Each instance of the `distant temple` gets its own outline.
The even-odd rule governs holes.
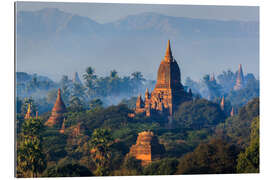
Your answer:
[[[170,45],[170,41],[168,41],[165,57],[161,62],[158,71],[157,78],[157,82],[154,89],[151,94],[148,89],[146,89],[145,96],[145,100],[142,99],[141,95],[138,96],[136,103],[135,113],[137,114],[141,113],[145,113],[146,116],[151,116],[152,113],[158,112],[167,114],[168,116],[172,116],[178,106],[185,101],[192,100],[192,91],[186,92],[181,83],[181,79],[180,70],[178,65],[172,54]]]
[[[56,126],[61,127],[63,122],[64,118],[63,114],[66,112],[66,108],[64,103],[61,97],[61,91],[59,87],[58,91],[57,98],[51,113],[51,115],[47,122],[46,121],[45,125],[50,126],[58,125]]]
[[[236,83],[234,87],[234,90],[239,90],[243,88],[244,86],[245,81],[244,83],[244,77],[242,67],[242,66],[240,63],[237,76]]]
[[[220,105],[220,108],[224,111],[225,106],[225,102],[224,97],[223,95]]]
[[[150,163],[154,160],[159,159],[165,151],[165,149],[163,145],[159,144],[157,136],[155,136],[153,132],[149,131],[144,131],[140,133],[139,132],[137,139],[136,144],[131,146],[130,151],[128,154],[128,156],[134,157],[137,159],[142,161],[142,165],[146,165]]]
[[[214,73],[210,76],[210,81],[216,81]]]
[[[72,81],[74,83],[82,84],[82,83],[77,72],[75,72],[73,76]]]

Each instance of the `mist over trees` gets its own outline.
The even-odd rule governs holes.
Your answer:
[[[141,175],[223,173],[240,173],[259,172],[259,88],[259,81],[251,74],[245,75],[245,87],[237,91],[233,90],[235,84],[236,73],[228,71],[216,76],[216,79],[209,75],[205,75],[200,82],[187,78],[184,85],[185,90],[191,89],[194,96],[192,100],[183,103],[175,110],[171,127],[167,126],[168,118],[161,114],[148,117],[138,114],[131,118],[128,114],[133,112],[138,94],[144,94],[146,88],[153,89],[155,81],[146,80],[141,72],[134,72],[129,76],[119,76],[117,70],[112,70],[108,76],[98,76],[93,67],[88,67],[83,75],[82,83],[72,80],[64,74],[59,82],[52,82],[46,87],[37,85],[51,82],[46,78],[36,75],[29,75],[25,73],[19,73],[20,85],[16,88],[21,88],[16,100],[16,107],[17,115],[16,122],[17,130],[18,162],[17,177],[64,177],[119,175]],[[163,145],[166,153],[162,154],[161,158],[146,166],[142,166],[140,161],[127,155],[131,146],[136,143],[137,134],[146,130],[153,131]],[[65,129],[63,134],[55,127],[44,127],[43,125],[48,119],[57,95],[57,88],[61,88],[62,96],[67,108],[64,125]],[[39,117],[37,122],[34,118],[28,120],[24,118],[28,106],[30,105],[32,118],[38,111]],[[34,135],[41,138],[29,145],[27,132],[35,131]],[[29,160],[28,155],[36,159],[37,163],[33,167],[28,166]],[[27,86],[36,88],[24,94],[22,88]],[[224,95],[224,110],[220,105],[221,100]],[[234,115],[229,114],[233,106],[236,109]],[[32,151],[31,146],[39,147]],[[33,156],[29,152],[36,152]]]
[[[255,97],[259,97],[259,82],[252,73],[249,73],[244,76],[244,87],[237,91],[233,89],[236,83],[237,76],[238,70],[235,73],[230,70],[226,70],[216,76],[217,80],[213,74],[212,76],[208,74],[203,77],[201,81],[194,81],[189,77],[187,77],[184,84],[187,88],[191,88],[192,92],[196,95],[207,99],[215,102],[219,102],[224,95],[225,101],[230,102],[229,106],[239,108]]]

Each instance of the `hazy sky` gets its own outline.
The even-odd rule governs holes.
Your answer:
[[[83,16],[86,16],[100,23],[104,23],[113,21],[127,16],[128,15],[136,14],[146,12],[155,12],[171,16],[181,17],[202,18],[210,19],[227,20],[236,20],[255,21],[259,21],[259,7],[237,6],[215,6],[181,5],[158,5],[136,4],[116,4],[94,3],[80,3],[46,2],[18,2],[17,7],[18,11],[24,10],[29,11],[35,11],[46,7],[53,8],[58,8],[64,11]]]
[[[150,44],[156,39],[146,38],[142,41],[149,41],[148,46],[145,46],[148,50],[141,48],[141,52],[134,55],[134,49],[138,50],[134,41],[126,47],[118,46],[112,42],[104,43],[97,49],[88,49],[84,54],[82,49],[75,51],[68,55],[69,52],[62,53],[58,51],[49,51],[52,46],[46,41],[44,46],[38,46],[38,44],[31,44],[27,51],[21,51],[25,56],[17,57],[17,70],[32,73],[39,73],[47,76],[55,80],[59,80],[64,73],[70,75],[77,70],[81,76],[88,65],[92,65],[96,70],[97,74],[108,72],[112,69],[120,70],[120,75],[126,75],[132,71],[141,71],[146,78],[155,79],[157,69],[161,59],[164,55],[167,38],[157,40],[154,46]],[[100,23],[105,23],[114,21],[127,16],[147,12],[154,12],[170,16],[222,20],[259,21],[259,7],[253,6],[225,6],[179,5],[116,4],[94,3],[74,3],[52,2],[17,2],[17,11],[36,11],[45,8],[57,8],[62,11],[87,17]],[[220,39],[203,41],[199,39],[186,42],[180,40],[173,42],[174,54],[180,60],[183,56],[184,61],[179,61],[181,68],[183,79],[188,76],[196,80],[200,79],[207,73],[220,73],[224,70],[230,69],[235,71],[240,63],[243,64],[244,72],[249,72],[254,73],[258,78],[259,70],[259,43],[258,38],[249,39],[225,38],[220,36]],[[127,58],[137,66],[130,65],[127,69],[121,60]],[[144,60],[150,63],[155,63],[146,65],[137,63],[137,59]],[[55,65],[59,61],[59,66],[66,65],[60,71]],[[102,51],[107,48],[107,53],[99,54],[99,50]],[[150,70],[146,67],[155,65],[155,68]],[[80,56],[80,62],[72,63]],[[80,43],[74,43],[74,47],[80,46]],[[91,47],[91,43],[85,45]],[[101,58],[97,61],[93,61],[99,58]],[[90,63],[89,59],[92,59]]]

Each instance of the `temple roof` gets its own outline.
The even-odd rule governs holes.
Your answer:
[[[168,40],[168,43],[165,55],[164,60],[161,61],[158,71],[156,88],[181,88],[180,82],[181,84],[181,78],[179,66],[175,60],[173,60],[172,52],[171,51],[170,40]]]

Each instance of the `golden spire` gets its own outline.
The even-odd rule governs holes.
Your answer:
[[[220,105],[221,109],[224,110],[224,105],[225,105],[224,101],[224,97],[223,95]]]
[[[164,60],[167,62],[171,62],[173,59],[173,58],[170,45],[170,40],[168,40],[168,42],[165,56]]]
[[[31,116],[31,107],[30,103],[28,103],[28,107],[27,112],[25,116],[25,119],[29,119]]]
[[[230,114],[230,116],[234,116],[234,108],[232,107]]]

